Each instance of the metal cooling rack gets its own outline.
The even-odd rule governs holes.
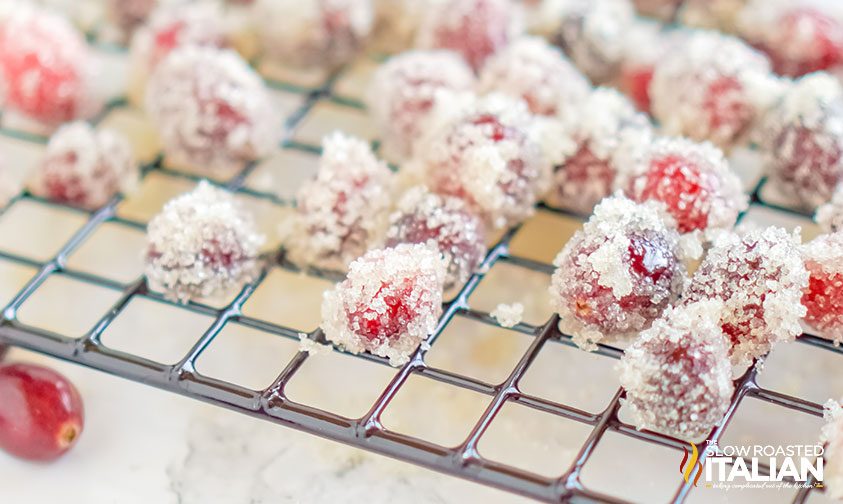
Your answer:
[[[285,387],[310,355],[300,350],[266,389],[257,391],[198,373],[194,363],[230,321],[273,335],[298,341],[300,330],[245,315],[242,309],[273,267],[295,270],[280,254],[270,258],[261,275],[221,309],[194,302],[179,306],[147,288],[144,277],[127,284],[67,267],[67,258],[106,221],[141,230],[146,224],[119,216],[117,208],[123,197],[117,196],[108,205],[88,214],[88,220],[49,261],[42,261],[0,250],[0,259],[36,268],[37,272],[3,309],[0,321],[0,341],[69,361],[363,449],[542,501],[625,502],[582,484],[579,474],[608,431],[680,451],[688,445],[684,441],[648,431],[639,431],[617,417],[624,391],[618,389],[605,409],[595,414],[523,392],[518,384],[545,344],[574,345],[570,337],[559,332],[555,315],[538,327],[523,322],[508,330],[535,337],[503,383],[489,383],[425,364],[425,349],[420,349],[396,374],[364,416],[349,419],[335,413],[292,401],[285,395]],[[478,443],[506,402],[515,403],[593,427],[570,467],[557,477],[549,478],[482,457],[477,448]],[[412,374],[422,375],[453,387],[458,387],[489,396],[490,402],[466,439],[456,447],[444,447],[429,441],[389,430],[381,422],[381,415]],[[194,345],[176,364],[166,365],[106,346],[101,339],[104,332],[122,313],[132,299],[143,296],[185,310],[210,316],[215,320],[203,334],[197,334]],[[123,293],[82,338],[72,338],[22,323],[16,316],[21,305],[53,275],[61,275]],[[510,229],[489,251],[479,272],[472,275],[448,304],[435,332],[430,339],[431,346],[456,314],[500,328],[491,314],[469,308],[468,298],[494,264],[502,262],[550,275],[553,266],[511,254],[508,245],[520,228]],[[752,397],[808,415],[822,416],[821,404],[762,388],[756,382],[757,367],[752,366],[736,382],[736,391],[723,423],[713,430],[700,450],[705,446],[720,439],[745,397]],[[295,129],[319,101],[329,101],[362,110],[358,101],[336,96],[333,90],[339,76],[334,76],[313,90],[268,80],[269,86],[300,93],[304,98],[303,105],[286,119],[283,148],[317,153],[319,148],[291,140]],[[220,186],[283,206],[291,205],[277,196],[245,187],[246,178],[257,166],[252,163]],[[160,156],[141,170],[144,177],[156,171],[197,181],[197,175],[166,168]],[[843,351],[826,340],[805,333],[797,341],[839,354]],[[765,181],[761,180],[752,192],[752,204],[803,216],[792,210],[762,202],[758,195]],[[42,144],[47,139],[7,128],[0,134]],[[678,477],[679,483],[671,501],[684,502],[693,487]],[[606,358],[619,359],[623,350],[601,344],[596,353]],[[57,205],[24,192],[15,198],[3,212],[21,199],[41,205]],[[94,122],[100,122],[111,111],[127,106],[125,99],[113,100]],[[367,354],[355,357],[380,365],[388,365],[384,359]],[[813,489],[801,489],[792,502],[803,503]],[[330,272],[308,271],[309,275],[337,280]],[[307,337],[324,344],[324,337],[318,328]],[[544,206],[543,210],[564,213]]]

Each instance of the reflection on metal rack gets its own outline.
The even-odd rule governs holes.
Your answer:
[[[294,270],[281,256],[268,258],[262,275],[243,289],[228,305],[220,309],[201,304],[174,305],[155,292],[148,290],[143,277],[128,284],[67,268],[67,257],[106,221],[144,230],[146,224],[119,217],[116,209],[122,198],[117,197],[106,206],[90,214],[88,221],[50,261],[42,262],[26,257],[0,251],[0,258],[37,268],[38,272],[3,310],[0,322],[0,341],[43,353],[300,430],[470,480],[548,502],[569,500],[623,502],[582,485],[580,473],[606,432],[614,432],[681,451],[687,443],[659,434],[638,430],[617,418],[623,391],[618,390],[605,410],[595,414],[522,392],[518,383],[546,343],[574,346],[569,336],[559,333],[555,316],[539,327],[521,323],[510,329],[535,338],[504,382],[492,384],[426,365],[422,348],[400,369],[364,417],[352,419],[290,400],[285,394],[285,387],[310,354],[301,350],[283,369],[270,387],[257,391],[199,374],[195,367],[196,360],[230,321],[274,335],[298,340],[299,331],[243,314],[242,307],[265,278],[267,270],[275,265]],[[594,427],[570,467],[556,478],[548,478],[484,458],[477,450],[478,443],[505,403],[512,402]],[[492,400],[461,445],[449,448],[384,428],[380,417],[407,379],[414,373],[488,396]],[[209,329],[197,338],[191,349],[174,365],[165,365],[103,345],[101,336],[135,296],[143,296],[215,318]],[[25,325],[16,319],[17,310],[50,276],[56,273],[123,293],[83,338],[71,338]],[[822,405],[762,388],[755,381],[757,369],[753,366],[736,381],[736,392],[725,419],[709,436],[707,444],[719,439],[745,397],[752,397],[811,415],[822,416]],[[485,274],[476,272],[447,305],[431,344],[456,314],[487,324],[500,327],[490,314],[470,309],[468,299]],[[303,106],[288,118],[284,147],[313,151],[313,147],[291,141],[292,132],[318,100],[332,100],[362,109],[360,103],[331,96],[334,79],[309,92]],[[518,228],[509,230],[490,250],[480,271],[486,272],[498,261],[549,274],[553,266],[509,254],[509,244]],[[276,195],[256,191],[243,185],[254,167],[253,163],[222,185],[228,189],[285,205]],[[161,158],[143,168],[143,175],[156,171],[197,180],[196,176],[163,167]],[[804,334],[798,341],[838,353],[843,351],[827,340]],[[673,502],[684,502],[693,486],[685,481],[675,491]],[[595,353],[618,360],[623,351],[603,344]],[[42,143],[45,139],[5,129],[2,134]],[[811,488],[798,491],[794,502],[805,502]],[[25,193],[16,199],[28,199],[44,205],[55,205]],[[754,190],[753,203],[772,207],[757,198],[763,179]],[[363,354],[357,357],[387,365],[385,359]],[[325,343],[318,329],[307,336],[315,341]],[[336,280],[338,276],[312,270],[308,273]],[[120,99],[110,104],[108,110],[125,105]]]

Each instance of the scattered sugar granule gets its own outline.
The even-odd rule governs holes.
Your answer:
[[[790,0],[750,0],[744,9],[740,11],[737,20],[737,29],[741,37],[767,54],[776,73],[788,76],[799,76],[812,72],[830,69],[843,63],[843,21],[823,11],[821,6],[813,5],[809,2],[794,2]]]
[[[802,251],[805,264],[810,276],[807,288],[803,291],[802,302],[806,309],[805,322],[820,333],[818,335],[834,341],[839,345],[843,340],[843,232],[839,231],[831,234],[822,235],[805,245]]]
[[[316,176],[302,185],[296,195],[297,206],[291,231],[284,241],[291,260],[295,263],[340,271],[344,271],[350,262],[362,255],[372,245],[380,242],[386,229],[392,197],[394,176],[385,163],[376,158],[367,142],[336,132],[323,139],[322,151]]]
[[[652,142],[634,162],[623,165],[617,180],[617,187],[626,191],[627,196],[636,201],[657,201],[663,203],[676,222],[680,233],[715,231],[731,229],[734,225],[738,214],[748,207],[748,198],[742,189],[740,180],[730,168],[721,150],[707,142],[698,143],[682,138],[663,137]]]
[[[304,333],[299,333],[299,351],[306,352],[311,355],[323,354],[332,351],[333,347],[327,344],[321,344],[311,339]]]
[[[389,359],[391,365],[398,366],[407,362],[412,354],[435,330],[442,312],[442,297],[446,266],[444,260],[438,251],[422,244],[401,244],[391,248],[371,250],[350,265],[347,278],[333,289],[325,292],[322,307],[322,327],[327,339],[354,354],[366,351]]]
[[[674,45],[655,66],[650,87],[652,113],[666,134],[688,137],[695,140],[709,140],[725,150],[742,141],[761,111],[775,99],[775,80],[770,74],[769,63],[764,55],[736,38],[714,32],[698,31],[681,38],[679,43]]]
[[[839,186],[835,191],[831,199],[827,202],[818,208],[815,214],[815,220],[825,232],[833,232],[843,230],[843,187]]]
[[[100,109],[103,100],[97,95],[95,83],[97,63],[82,34],[64,18],[57,14],[26,4],[18,3],[12,5],[11,12],[0,24],[0,106],[35,120],[48,129],[54,128],[64,122],[92,116]]]
[[[586,215],[590,214],[595,204],[611,194],[619,166],[629,163],[651,141],[652,129],[647,117],[636,110],[630,101],[614,89],[598,88],[562,119],[560,133],[543,139],[545,154],[554,163],[552,188],[544,198],[551,205]]]
[[[569,56],[574,62],[593,82],[603,84],[608,82],[616,76],[625,51],[626,37],[627,32],[635,20],[635,12],[630,0],[566,0],[561,10],[561,23],[553,39]]]
[[[198,297],[208,297],[228,294],[253,279],[258,271],[258,254],[264,238],[255,231],[255,225],[250,215],[243,211],[230,193],[202,181],[195,189],[168,202],[160,213],[149,222],[147,230],[146,266],[145,271],[148,280],[155,288],[163,291],[168,298],[184,303]]]
[[[375,13],[373,0],[259,0],[254,7],[255,21],[265,56],[284,64],[305,67],[320,67],[333,68],[351,61],[359,52],[374,27]]]
[[[458,52],[475,71],[479,71],[488,57],[507,45],[524,31],[524,20],[521,6],[510,0],[435,0],[430,2],[422,16],[416,39],[417,47],[427,49],[446,49]]]
[[[800,319],[807,313],[801,303],[802,291],[808,284],[808,273],[803,263],[799,249],[800,239],[798,230],[791,234],[779,227],[770,227],[741,234],[730,232],[720,234],[695,273],[683,299],[685,303],[708,299],[718,299],[724,301],[720,319],[723,331],[730,339],[732,347],[729,355],[734,365],[743,365],[768,353],[776,343],[792,340],[801,333]]]
[[[824,418],[826,422],[821,431],[820,442],[826,444],[824,455],[825,461],[823,481],[828,497],[838,500],[843,499],[843,408],[839,402],[829,399],[824,405]]]
[[[729,406],[734,389],[731,374],[732,369],[728,359],[729,344],[717,321],[721,306],[718,301],[706,300],[675,308],[669,306],[663,316],[641,334],[625,352],[618,365],[621,386],[627,391],[624,403],[628,408],[636,428],[653,430],[685,440],[696,441],[706,436],[723,418]]]
[[[524,102],[494,92],[466,105],[460,113],[449,112],[453,117],[420,144],[418,163],[428,185],[433,191],[462,198],[494,228],[503,228],[515,224],[533,214],[535,204],[546,189],[550,168],[534,130],[535,124]]]
[[[830,199],[836,187],[843,179],[843,96],[843,88],[836,79],[825,73],[809,74],[798,80],[786,91],[781,99],[765,116],[761,126],[756,133],[756,141],[764,155],[765,168],[772,183],[777,185],[783,194],[794,196],[797,202],[810,210]]]
[[[472,71],[457,54],[447,51],[419,51],[406,52],[392,57],[380,66],[372,77],[366,97],[367,107],[381,133],[384,156],[391,160],[400,161],[412,155],[414,143],[424,134],[427,121],[437,102],[437,97],[446,92],[466,92],[473,88],[475,79]]]
[[[552,306],[560,316],[559,328],[562,332],[571,336],[576,344],[586,350],[595,350],[597,343],[607,339],[615,340],[633,335],[646,328],[682,293],[686,280],[682,251],[679,246],[679,234],[671,227],[666,225],[655,202],[636,203],[619,194],[606,199],[595,207],[594,214],[566,245],[553,262],[556,268],[551,280],[550,291]]]
[[[205,47],[185,46],[170,53],[157,67],[149,81],[146,93],[146,109],[152,120],[157,124],[168,160],[178,165],[187,165],[205,168],[211,171],[234,168],[269,154],[280,140],[282,122],[262,80],[235,51]]]
[[[486,231],[482,220],[468,209],[464,202],[458,198],[433,194],[423,187],[414,187],[407,191],[398,202],[397,209],[390,217],[390,225],[386,235],[386,246],[390,247],[402,243],[418,243],[427,244],[439,250],[444,256],[447,266],[445,282],[445,290],[464,284],[482,261],[486,251]]]
[[[148,21],[138,28],[131,39],[130,50],[131,80],[130,86],[137,88],[136,92],[142,96],[142,91],[150,74],[165,57],[177,48],[188,46],[204,46],[220,48],[228,45],[228,39],[220,5],[215,3],[198,2],[188,3],[163,4],[152,12]]]
[[[87,123],[82,121],[67,124],[59,128],[50,139],[41,162],[36,169],[28,187],[34,194],[55,201],[94,210],[104,205],[118,192],[126,193],[136,186],[139,174],[129,142],[121,133],[109,129],[96,130]]]
[[[502,327],[510,328],[515,326],[523,320],[524,306],[520,303],[506,304],[502,303],[497,305],[496,309],[491,314]]]
[[[524,100],[533,114],[552,116],[567,112],[568,108],[584,99],[590,91],[590,83],[570,62],[560,50],[550,45],[539,37],[526,36],[518,39],[489,58],[484,65],[479,76],[478,91],[482,94],[496,91]]]

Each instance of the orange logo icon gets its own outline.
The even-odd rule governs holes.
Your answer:
[[[703,470],[702,466],[699,460],[699,453],[697,447],[694,443],[689,443],[692,449],[690,455],[687,448],[683,448],[684,455],[679,465],[680,471],[686,483],[690,483],[690,479],[695,467],[698,468],[697,472],[693,480],[693,485],[696,487]]]

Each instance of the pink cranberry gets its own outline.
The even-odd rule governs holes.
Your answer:
[[[0,447],[16,457],[36,461],[50,461],[64,454],[75,444],[82,432],[84,423],[84,415],[82,399],[73,384],[63,376],[47,368],[28,364],[9,364],[0,367]]]

